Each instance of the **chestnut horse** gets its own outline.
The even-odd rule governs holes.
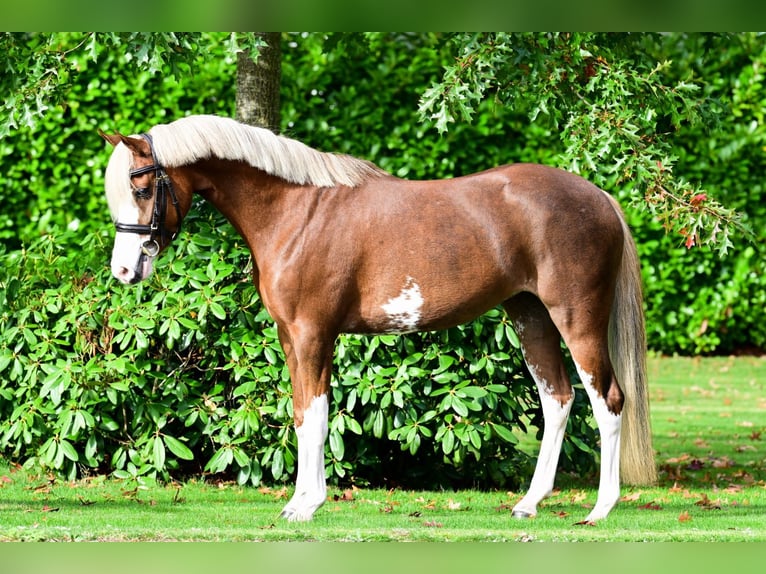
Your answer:
[[[396,178],[372,164],[350,156],[319,152],[295,140],[217,116],[190,116],[165,125],[157,125],[141,136],[101,135],[114,146],[106,172],[106,197],[117,229],[111,263],[113,276],[129,285],[150,275],[154,259],[176,235],[196,193],[214,205],[244,238],[253,256],[253,279],[266,308],[276,323],[292,381],[294,421],[298,442],[298,466],[295,492],[281,514],[289,520],[309,520],[326,499],[324,449],[328,431],[328,399],[335,341],[340,333],[399,333],[443,329],[468,321],[501,304],[517,330],[526,364],[538,388],[544,416],[544,429],[538,460],[527,494],[513,508],[514,517],[535,516],[539,502],[552,491],[558,459],[574,392],[564,366],[560,343],[566,343],[591,403],[601,439],[600,480],[596,502],[586,521],[604,519],[620,497],[620,481],[646,485],[657,478],[650,433],[645,361],[645,339],[639,269],[635,245],[618,205],[608,194],[580,177],[552,167],[530,164],[507,165],[449,180],[413,181]]]

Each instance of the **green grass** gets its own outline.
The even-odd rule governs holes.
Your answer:
[[[623,488],[623,499],[606,520],[594,525],[579,525],[596,499],[593,478],[562,477],[555,494],[541,505],[536,519],[514,520],[509,511],[522,492],[422,492],[374,490],[330,491],[330,498],[310,523],[287,523],[277,517],[290,492],[280,488],[246,488],[233,484],[190,482],[180,485],[154,485],[138,490],[134,484],[99,477],[72,483],[21,471],[0,472],[0,541],[592,541],[766,541],[766,358],[651,359],[650,363],[653,428],[661,479],[657,488]]]

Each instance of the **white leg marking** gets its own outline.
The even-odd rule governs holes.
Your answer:
[[[407,277],[406,283],[400,294],[381,306],[390,319],[392,326],[389,332],[403,333],[412,332],[416,330],[419,324],[421,315],[421,309],[424,302],[419,286],[412,277]]]
[[[585,371],[575,362],[576,369],[588,394],[601,438],[601,451],[600,480],[597,501],[594,507],[585,520],[590,521],[595,521],[605,518],[618,501],[620,496],[619,463],[621,415],[616,415],[609,411],[605,399],[599,396],[592,384],[593,376]]]
[[[296,428],[298,443],[298,470],[294,495],[282,511],[282,516],[291,521],[310,521],[314,513],[326,500],[326,483],[324,463],[324,447],[328,432],[328,395],[321,395],[313,399],[309,407],[305,412],[303,424]]]
[[[536,516],[538,503],[552,492],[561,446],[565,432],[567,419],[574,400],[574,395],[563,406],[558,400],[552,396],[552,388],[545,379],[540,376],[538,369],[533,365],[528,365],[530,372],[538,387],[544,419],[544,429],[537,464],[527,494],[513,507],[512,514],[519,517]]]

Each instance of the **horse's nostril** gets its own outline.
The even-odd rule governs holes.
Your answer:
[[[136,283],[139,279],[134,271],[124,266],[119,266],[121,267],[114,268],[113,273],[115,277],[119,280],[124,283],[128,283],[132,284]]]

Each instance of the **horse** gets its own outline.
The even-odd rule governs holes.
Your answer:
[[[147,133],[129,136],[99,132],[113,147],[105,173],[106,198],[116,230],[110,271],[121,283],[134,284],[151,275],[154,261],[179,232],[195,193],[214,205],[242,236],[252,255],[252,276],[263,304],[275,323],[291,379],[298,461],[294,492],[280,515],[290,521],[309,521],[327,497],[323,452],[328,434],[328,401],[335,342],[341,333],[374,334],[441,330],[464,323],[502,305],[519,337],[523,358],[539,392],[544,424],[539,454],[527,493],[513,506],[512,517],[535,517],[539,503],[552,492],[566,423],[575,394],[564,364],[561,341],[567,346],[591,404],[600,437],[600,472],[597,499],[585,521],[605,519],[620,498],[620,483],[651,484],[657,479],[650,429],[640,268],[636,247],[618,203],[609,194],[576,174],[541,164],[509,164],[450,179],[425,181],[397,178],[372,163],[349,155],[321,152],[293,139],[221,116],[196,115],[153,126]]]

